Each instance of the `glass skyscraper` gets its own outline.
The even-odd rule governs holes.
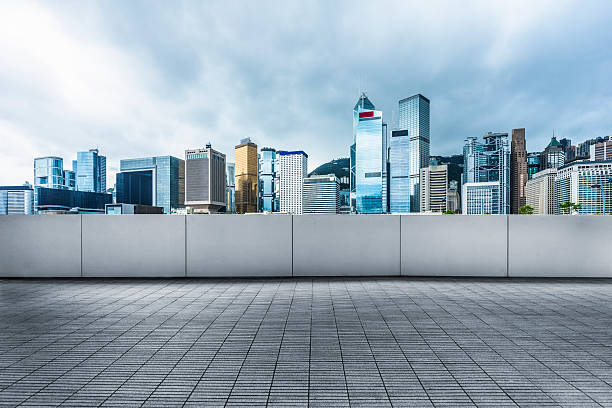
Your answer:
[[[40,187],[60,189],[65,188],[63,165],[63,158],[52,156],[46,156],[48,157],[34,158],[34,187]]]
[[[145,158],[125,159],[120,161],[120,171],[117,175],[116,191],[117,195],[117,203],[153,205],[163,207],[165,213],[171,213],[173,209],[184,207],[185,193],[185,164],[184,160],[171,156],[159,156]]]
[[[389,197],[390,201],[390,212],[395,213],[406,213],[411,211],[411,188],[410,165],[410,146],[411,142],[408,130],[396,130],[391,132],[389,157],[390,175],[390,193]]]
[[[376,110],[365,94],[362,94],[354,109],[354,147],[351,152],[351,178],[354,182],[355,209],[357,213],[387,213],[387,143],[386,126],[383,122],[382,112]]]
[[[76,173],[76,189],[80,191],[93,192],[106,192],[106,157],[99,154],[98,149],[90,149],[88,152],[77,152]]]
[[[409,171],[410,179],[409,183],[410,193],[410,212],[420,212],[420,194],[419,185],[420,169],[429,166],[430,146],[430,100],[422,95],[418,94],[399,101],[399,130],[407,130],[410,139],[409,156]],[[393,168],[393,161],[389,163]],[[391,202],[391,206],[395,206]],[[404,154],[408,152],[403,151]]]
[[[226,213],[235,213],[235,163],[231,163],[227,162],[226,165],[226,192],[227,200]]]
[[[259,210],[265,212],[279,212],[279,202],[277,194],[276,177],[276,165],[277,157],[276,150],[272,148],[262,148],[261,150],[259,166]]]

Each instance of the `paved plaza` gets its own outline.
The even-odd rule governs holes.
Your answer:
[[[349,406],[353,407],[462,406],[612,406],[612,280],[562,280],[349,278],[345,279],[177,280],[0,280],[0,406],[203,406]]]

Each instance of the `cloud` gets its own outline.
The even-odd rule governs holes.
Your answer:
[[[351,111],[361,86],[391,124],[399,99],[419,92],[431,98],[432,154],[459,154],[465,137],[526,126],[529,150],[543,149],[552,131],[575,142],[612,132],[612,85],[608,77],[612,63],[612,35],[606,28],[612,13],[607,2],[501,2],[479,1],[457,2],[172,2],[137,1],[69,2],[19,2],[0,4],[0,184],[16,184],[32,178],[32,159],[40,155],[60,155],[69,163],[78,152],[96,146],[108,157],[110,187],[121,158],[168,154],[183,157],[185,149],[210,143],[233,161],[233,147],[241,138],[250,137],[261,146],[307,150],[311,168],[335,157],[347,156],[352,135]]]

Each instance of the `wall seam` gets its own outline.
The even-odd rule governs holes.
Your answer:
[[[399,219],[399,275],[401,278],[402,274],[402,217],[400,214]]]
[[[184,215],[184,266],[185,278],[187,278],[187,215]]]
[[[79,215],[80,221],[80,277],[83,278],[83,215],[81,214]]]
[[[509,223],[510,215],[507,215],[506,218],[506,278],[510,277],[509,276],[509,247],[510,243],[509,238]]]
[[[291,277],[294,278],[294,234],[293,223],[294,215],[291,215]]]

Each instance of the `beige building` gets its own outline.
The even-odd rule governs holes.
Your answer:
[[[550,215],[555,214],[556,202],[555,177],[558,169],[550,168],[534,174],[531,180],[527,181],[526,186],[526,204],[534,208],[533,214]]]
[[[248,138],[241,140],[240,144],[235,147],[235,213],[252,213],[257,212],[258,192],[258,160],[257,145]]]
[[[226,206],[225,179],[225,155],[215,150],[208,144],[206,148],[185,150],[185,205],[190,208],[195,212],[212,213],[216,213],[224,210]]]
[[[448,172],[448,165],[438,165],[426,167],[420,169],[420,212],[443,212],[447,210]]]

